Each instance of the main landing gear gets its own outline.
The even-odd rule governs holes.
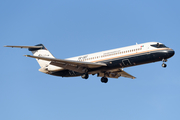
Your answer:
[[[101,80],[102,83],[107,83],[108,82],[108,78],[104,77],[102,77]]]
[[[84,79],[88,79],[89,77],[88,73],[84,73],[81,77]]]
[[[102,77],[101,80],[102,83],[107,83],[108,82],[108,78],[106,77]],[[89,77],[88,73],[84,73],[81,77],[84,79],[88,79]]]
[[[165,59],[161,60],[163,61],[162,67],[165,68],[167,67],[167,64],[163,63],[168,61]]]

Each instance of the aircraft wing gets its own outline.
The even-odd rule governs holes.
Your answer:
[[[98,63],[86,62],[71,60],[59,59],[46,57],[34,56],[30,55],[26,55],[24,56],[29,57],[43,60],[50,61],[51,61],[50,64],[60,67],[62,67],[66,69],[68,69],[67,66],[71,66],[71,68],[73,67],[73,69],[70,69],[71,70],[77,71],[75,70],[74,69],[75,66],[82,67],[91,68],[95,68],[104,66],[108,66],[106,64],[102,63]]]
[[[104,74],[107,76],[105,77],[114,78],[124,77],[133,79],[137,78],[133,76],[124,71],[123,69],[119,68],[120,69],[115,69],[107,71],[105,72],[108,74]]]
[[[102,63],[97,63],[87,62],[77,61],[71,60],[59,59],[46,57],[34,56],[30,55],[26,55],[24,56],[29,57],[43,60],[50,61],[51,61],[50,64],[53,65],[64,68],[65,69],[67,69],[82,73],[84,73],[83,69],[84,67],[87,68],[96,68],[100,67],[107,66],[106,64]],[[119,78],[120,76],[128,78],[135,79],[135,77],[129,74],[123,70],[119,68],[120,69],[115,69],[106,71],[106,72],[105,76],[111,78]],[[104,73],[99,73],[99,76],[104,77]]]
[[[137,78],[133,76],[124,71],[121,71],[120,73],[122,77],[126,77],[129,78],[133,79]]]

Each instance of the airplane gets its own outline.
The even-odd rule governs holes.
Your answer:
[[[73,77],[80,76],[84,79],[88,79],[89,75],[90,74],[94,75],[97,74],[97,77],[101,77],[101,81],[102,83],[106,83],[108,82],[108,78],[115,78],[124,77],[133,79],[137,78],[122,70],[125,68],[144,64],[160,61],[162,61],[162,67],[166,67],[165,61],[166,63],[168,58],[172,57],[175,53],[176,52],[172,49],[167,47],[163,44],[158,42],[150,42],[146,43],[138,44],[126,47],[120,48],[89,54],[79,56],[66,59],[58,59],[53,56],[46,48],[43,44],[39,44],[34,46],[12,46],[8,45],[3,47],[22,48],[28,48],[28,50],[32,52],[33,55],[24,55],[27,57],[35,58],[39,64],[41,68],[40,67],[39,71],[50,75],[65,77]]]

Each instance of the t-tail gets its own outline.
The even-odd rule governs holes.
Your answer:
[[[45,46],[42,44],[38,44],[34,46],[10,46],[8,45],[3,47],[21,48],[28,48],[28,50],[32,52],[34,56],[39,56],[43,57],[56,58],[48,51],[50,50],[47,50]],[[50,62],[51,61],[47,61],[40,59],[36,59],[39,64],[41,68],[39,70],[42,72],[46,72],[41,70],[44,70],[49,66]]]
[[[46,57],[55,58],[49,51],[50,50],[47,50],[43,44],[39,44],[35,46],[39,46],[42,48],[28,48],[28,50],[32,52],[34,56]],[[40,60],[42,59],[36,59],[39,64],[41,68],[45,68],[46,67],[49,65],[50,61]]]

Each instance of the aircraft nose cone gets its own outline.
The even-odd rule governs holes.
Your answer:
[[[171,58],[175,53],[175,51],[171,49],[171,50],[168,51],[168,54]]]

